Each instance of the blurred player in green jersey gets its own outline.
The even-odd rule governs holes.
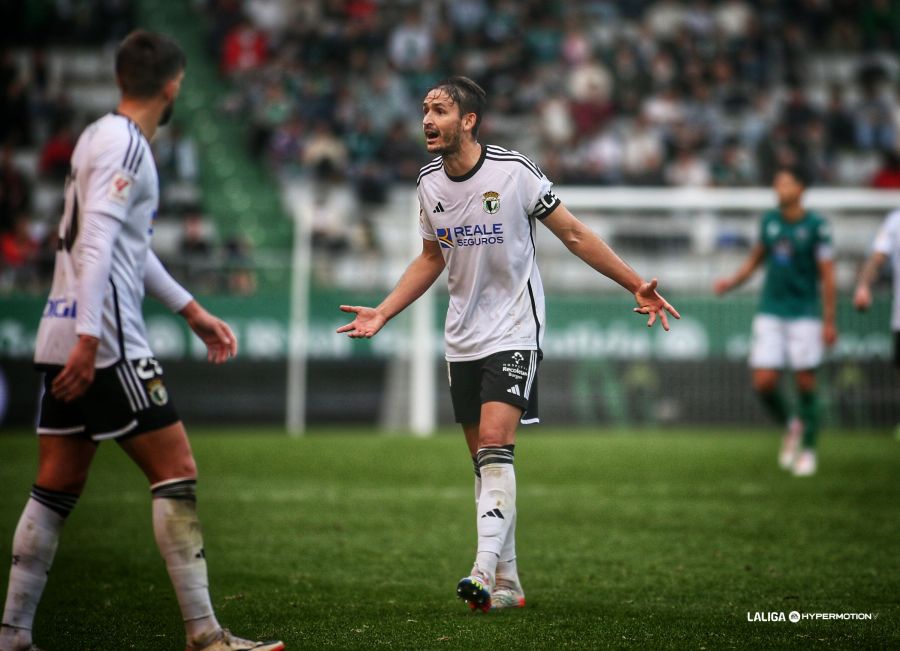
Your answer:
[[[783,168],[776,173],[773,184],[780,207],[763,214],[758,241],[741,267],[733,276],[715,281],[714,290],[719,296],[744,283],[760,265],[765,264],[765,279],[759,307],[753,321],[750,358],[753,386],[767,410],[786,430],[779,458],[780,467],[792,471],[796,477],[815,474],[817,466],[816,449],[820,420],[816,388],[816,371],[822,361],[825,347],[833,346],[837,338],[835,319],[836,296],[832,241],[828,223],[819,215],[803,208],[802,199],[808,182],[804,172],[794,168]],[[782,372],[786,365],[794,372],[798,402],[794,416],[779,386]]]

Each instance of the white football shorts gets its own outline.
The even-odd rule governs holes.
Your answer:
[[[791,319],[765,314],[756,314],[752,324],[752,339],[749,363],[750,367],[756,369],[783,369],[787,365],[794,371],[801,371],[815,369],[821,364],[824,356],[823,323],[819,318],[801,318]]]

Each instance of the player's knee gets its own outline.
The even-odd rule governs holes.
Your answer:
[[[88,476],[87,471],[81,472],[76,472],[58,473],[47,469],[43,469],[38,473],[35,484],[39,486],[52,491],[80,496],[86,484]]]
[[[498,427],[483,427],[479,432],[479,448],[503,447],[511,442],[512,434],[504,428]]]

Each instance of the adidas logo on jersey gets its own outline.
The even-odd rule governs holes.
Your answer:
[[[510,393],[514,395],[521,396],[521,393],[518,385],[514,385],[508,389],[507,392]]]
[[[482,520],[484,518],[490,517],[494,518],[505,519],[505,518],[499,508],[496,508],[491,511],[487,512],[481,516]]]
[[[435,213],[440,213],[445,212],[445,211],[441,203],[442,202],[438,202],[432,212]]]

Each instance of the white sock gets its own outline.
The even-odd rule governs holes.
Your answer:
[[[33,622],[37,608],[48,579],[48,575],[58,546],[59,537],[67,516],[77,502],[78,496],[33,486],[31,495],[23,510],[14,534],[12,549],[12,558],[7,595],[0,630],[0,649],[28,647],[31,643]]]
[[[509,583],[517,585],[520,583],[517,570],[516,553],[515,534],[517,514],[513,514],[512,522],[510,523],[505,542],[499,557],[496,572],[497,579],[503,578],[505,583]]]
[[[518,585],[520,583],[517,571],[515,533],[516,528],[517,514],[514,514],[513,518],[508,530],[504,544],[499,556],[496,571],[496,576],[501,577],[510,583]],[[480,516],[478,509],[482,488],[482,483],[480,471],[478,467],[477,460],[473,458],[475,475],[474,490],[476,510],[476,514]]]
[[[515,518],[516,485],[513,464],[513,450],[506,448],[481,448],[477,455],[482,487],[478,503],[477,519],[478,543],[475,566],[475,570],[483,574],[493,583],[498,561],[511,525]]]
[[[163,481],[151,487],[153,498],[152,502],[153,524],[156,541],[167,568],[182,614],[189,646],[214,634],[221,628],[214,614],[208,588],[207,568],[200,525],[196,510],[195,480],[191,479]]]

